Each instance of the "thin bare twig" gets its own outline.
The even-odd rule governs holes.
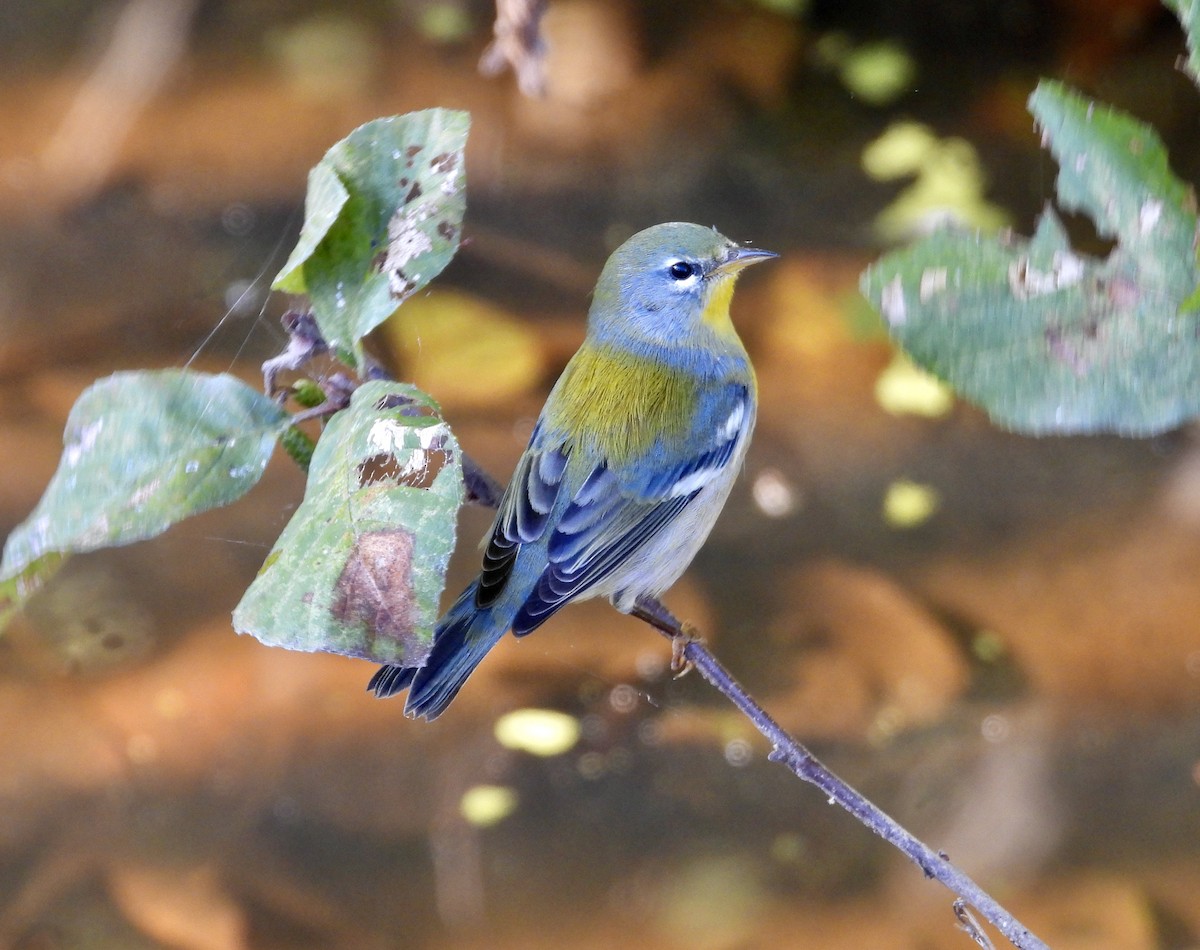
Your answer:
[[[136,121],[182,58],[198,0],[128,0],[119,12],[106,47],[90,76],[84,81],[53,136],[42,151],[41,160],[51,189],[61,198],[71,201],[85,199],[101,186],[117,161],[119,148]]]
[[[672,642],[674,667],[694,668],[744,714],[773,746],[769,758],[788,767],[796,776],[820,788],[832,803],[836,803],[911,859],[927,877],[938,880],[958,897],[952,908],[959,926],[980,946],[989,949],[991,945],[967,907],[973,907],[1019,950],[1048,950],[1047,946],[963,872],[951,863],[946,854],[932,850],[822,764],[808,749],[791,736],[758,704],[710,652],[691,626],[680,621],[657,599],[644,596],[637,599],[632,615],[652,626]],[[493,508],[498,507],[502,494],[501,485],[477,463],[463,455],[463,468],[469,500]],[[328,404],[309,412],[326,410],[338,396],[347,399],[352,383],[345,379],[346,393],[324,386]],[[298,342],[280,358],[301,356],[304,347]],[[377,364],[370,364],[370,375],[377,377],[387,375]],[[311,344],[312,328],[307,326],[304,343]],[[293,343],[299,324],[292,320]]]
[[[519,88],[524,95],[537,98],[545,94],[546,86],[544,58],[545,44],[540,31],[541,21],[546,9],[546,0],[496,0],[497,11],[494,26],[494,41],[485,49],[478,68],[485,75],[497,75],[509,66],[516,75]]]
[[[960,922],[971,919],[964,905],[973,907],[990,922],[1019,950],[1048,950],[1047,946],[963,872],[953,865],[943,852],[935,852],[827,768],[771,718],[696,637],[656,599],[642,596],[637,602],[633,614],[666,636],[675,644],[683,640],[682,652],[686,661],[746,715],[773,747],[769,758],[784,765],[800,778],[818,787],[828,796],[830,802],[838,804],[866,826],[896,847],[919,866],[927,877],[936,879],[958,896],[955,914]],[[978,943],[979,930],[967,931]]]

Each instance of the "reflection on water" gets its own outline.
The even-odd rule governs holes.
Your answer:
[[[403,374],[429,380],[465,447],[494,473],[507,475],[552,378],[581,337],[587,292],[608,246],[653,220],[696,219],[785,253],[774,269],[745,279],[735,310],[759,371],[764,407],[745,475],[710,543],[668,599],[772,712],[848,779],[968,871],[1057,948],[1186,948],[1200,943],[1200,461],[1192,432],[1151,439],[1025,439],[998,432],[963,404],[917,412],[886,344],[864,324],[854,290],[872,220],[895,195],[861,173],[858,151],[904,113],[974,142],[995,183],[987,197],[1027,223],[1051,178],[1018,109],[1028,77],[1078,60],[1102,88],[1179,139],[1199,97],[1170,73],[1179,36],[1142,3],[1112,4],[1136,29],[1117,41],[1064,1],[1051,23],[1021,4],[961,5],[959,17],[893,27],[916,58],[920,90],[889,107],[865,108],[811,52],[832,27],[869,32],[821,3],[800,21],[746,3],[675,17],[671,7],[560,0],[550,34],[561,50],[588,43],[589,76],[562,55],[549,74],[570,96],[533,103],[473,72],[489,28],[486,3],[454,8],[460,29],[423,38],[435,5],[341,5],[339,28],[313,28],[319,5],[194,4],[186,37],[94,180],[53,181],[65,166],[42,160],[89,68],[46,9],[0,19],[13,44],[0,144],[0,439],[8,464],[0,484],[0,518],[7,531],[28,513],[56,465],[65,413],[86,382],[115,368],[195,364],[252,379],[283,338],[261,288],[294,234],[306,167],[359,120],[434,104],[472,109],[467,245],[441,283],[462,289],[429,306],[506,353],[494,376],[504,399],[480,397],[478,352],[456,358],[432,329],[382,340]],[[573,606],[528,640],[503,642],[436,724],[412,723],[365,692],[368,663],[267,649],[231,632],[228,615],[299,499],[303,478],[279,458],[249,501],[189,521],[156,541],[77,559],[0,644],[0,945],[23,947],[967,947],[942,889],[765,757],[764,744],[696,677],[672,680],[662,639],[599,603]],[[466,580],[488,512],[463,512],[464,546],[449,587]],[[116,8],[72,3],[78,30],[101,29]]]

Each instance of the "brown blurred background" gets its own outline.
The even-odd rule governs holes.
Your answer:
[[[191,365],[250,379],[284,341],[267,287],[298,231],[306,172],[331,144],[366,119],[440,104],[472,111],[465,246],[447,272],[379,335],[378,352],[440,399],[466,450],[506,478],[550,383],[581,338],[588,293],[607,252],[635,229],[663,220],[695,220],[784,255],[744,280],[734,311],[758,368],[764,406],[744,477],[707,548],[668,598],[767,707],[848,779],[969,872],[1056,948],[1197,948],[1200,939],[1200,445],[1190,429],[1153,439],[1028,439],[1002,432],[898,363],[856,290],[857,274],[887,243],[946,217],[1027,231],[1054,184],[1023,104],[1039,75],[1058,76],[1159,126],[1179,174],[1195,179],[1200,95],[1174,67],[1184,43],[1176,21],[1149,0],[658,1],[549,0],[544,98],[522,97],[512,76],[478,75],[495,10],[484,0],[4,0],[0,23],[0,532],[27,516],[55,468],[67,410],[89,381],[121,368]],[[301,495],[303,476],[279,457],[250,498],[137,546],[76,559],[0,641],[0,946],[26,948],[812,948],[967,948],[944,890],[775,764],[749,727],[696,677],[672,681],[665,642],[599,603],[570,608],[530,639],[498,647],[441,721],[417,724],[363,692],[372,667],[358,660],[274,651],[232,633],[228,615]],[[469,510],[450,587],[466,582],[488,513]],[[536,755],[514,709],[564,713],[534,721],[555,740]],[[1070,221],[1082,249],[1104,249],[1085,220]]]

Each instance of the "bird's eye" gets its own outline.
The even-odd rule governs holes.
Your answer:
[[[678,261],[670,265],[668,269],[670,275],[674,280],[681,281],[685,280],[693,276],[696,272],[696,266],[686,261]]]

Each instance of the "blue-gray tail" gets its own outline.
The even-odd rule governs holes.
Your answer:
[[[492,630],[490,611],[479,611],[475,605],[476,584],[472,583],[440,620],[435,630],[431,652],[423,667],[383,666],[373,676],[368,686],[380,698],[393,696],[407,688],[409,692],[405,707],[405,715],[431,720],[440,715],[454,698],[479,663],[506,631],[504,627]]]

